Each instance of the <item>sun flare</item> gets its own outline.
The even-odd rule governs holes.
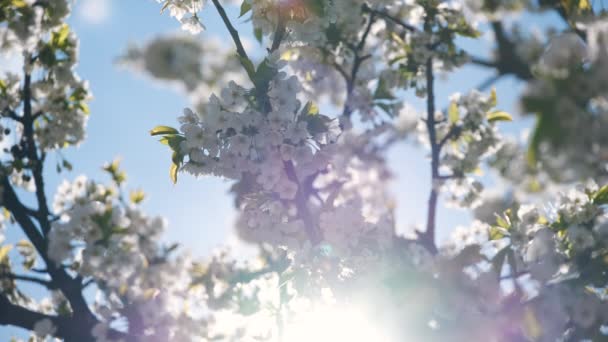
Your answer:
[[[359,342],[388,342],[388,340],[379,329],[372,324],[371,320],[362,313],[356,310],[346,309],[339,309],[331,307],[322,307],[310,312],[301,314],[286,326],[284,342],[334,342],[338,341]]]

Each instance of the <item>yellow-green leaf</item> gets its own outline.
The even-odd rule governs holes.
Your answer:
[[[495,240],[499,240],[505,237],[507,234],[508,233],[506,229],[502,227],[494,226],[490,228],[489,234],[489,238],[491,241]]]
[[[54,32],[52,35],[52,40],[53,44],[55,47],[63,49],[66,45],[68,36],[69,36],[69,27],[67,24],[63,24],[58,31]]]
[[[505,121],[512,121],[512,116],[508,113],[504,111],[494,111],[492,112],[491,112],[486,115],[488,122]]]
[[[592,8],[591,4],[589,0],[561,0],[562,8],[563,6],[564,10],[570,14],[574,11],[574,14],[578,14],[590,11]]]
[[[120,167],[120,159],[116,158],[110,163],[106,163],[108,164],[104,165],[103,170],[104,170],[112,174],[117,173]]]
[[[132,190],[130,193],[130,201],[134,204],[138,204],[142,202],[145,198],[145,193],[141,190]]]
[[[5,245],[1,247],[0,248],[0,263],[4,262],[8,256],[9,251],[11,250],[13,246],[11,245]]]
[[[604,186],[600,188],[597,192],[594,193],[592,199],[594,204],[599,205],[607,204],[608,202],[608,185],[604,185]]]
[[[239,18],[243,16],[252,9],[252,7],[251,3],[248,2],[248,0],[244,0],[242,4],[241,3]]]
[[[449,122],[452,123],[456,123],[460,118],[459,110],[458,105],[455,101],[452,101],[450,105],[448,110],[448,114]]]
[[[302,111],[302,115],[315,115],[319,114],[319,109],[317,105],[314,102],[310,101],[306,103],[306,104]]]
[[[490,103],[492,107],[495,107],[497,104],[497,96],[496,89],[494,88],[492,88],[490,96]]]
[[[17,8],[22,8],[27,6],[27,2],[24,0],[12,0],[12,6],[13,6]]]
[[[178,130],[172,127],[168,126],[159,125],[150,130],[150,134],[151,136],[162,135],[174,134],[178,134],[179,132]]]
[[[177,175],[179,168],[178,164],[172,163],[170,169],[170,178],[174,185],[177,181]]]

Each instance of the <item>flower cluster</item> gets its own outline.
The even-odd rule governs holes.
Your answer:
[[[557,181],[564,182],[591,177],[597,180],[604,180],[606,176],[606,136],[600,132],[608,117],[606,108],[608,89],[606,80],[608,60],[606,56],[606,39],[602,38],[608,31],[602,21],[587,24],[586,29],[588,37],[592,38],[587,43],[574,33],[564,33],[553,37],[534,69],[538,77],[529,83],[521,101],[525,111],[538,114],[539,121],[531,137],[528,157],[530,164],[544,170]],[[580,136],[580,132],[585,132],[584,138]]]
[[[241,66],[238,60],[227,51],[217,39],[207,39],[203,42],[189,35],[158,36],[141,46],[134,44],[128,47],[123,56],[119,57],[118,63],[147,74],[158,80],[182,85],[190,95],[216,93],[232,79],[240,83],[245,82],[240,71]]]
[[[197,16],[197,12],[201,11],[204,5],[204,0],[156,0],[160,3],[162,3],[162,11],[168,10],[171,17],[173,17],[181,23],[182,29],[194,34],[201,32],[204,27]]]
[[[90,98],[87,82],[80,79],[73,70],[77,62],[78,41],[67,25],[62,23],[69,11],[68,1],[55,1],[44,6],[38,6],[34,3],[27,2],[15,9],[7,9],[5,19],[8,25],[0,27],[0,34],[3,38],[3,50],[22,53],[24,74],[23,78],[11,73],[0,79],[0,110],[4,117],[16,112],[21,101],[28,102],[31,119],[36,121],[36,137],[42,149],[47,150],[62,148],[67,145],[77,145],[84,137],[84,130],[87,120],[88,108],[86,101]],[[29,93],[19,92],[22,81],[26,85]],[[38,80],[33,75],[42,75]]]
[[[119,190],[114,186],[104,186],[80,176],[73,182],[64,181],[60,186],[54,200],[53,208],[62,217],[52,227],[49,237],[48,255],[56,264],[69,265],[82,277],[94,280],[98,287],[98,294],[93,307],[102,319],[92,332],[98,341],[113,340],[106,336],[113,323],[120,319],[125,319],[136,326],[129,333],[168,340],[175,339],[189,339],[193,336],[205,336],[206,321],[202,315],[185,311],[183,305],[187,303],[201,307],[205,304],[204,292],[192,290],[189,285],[193,279],[190,270],[194,262],[186,255],[169,258],[170,250],[158,244],[158,240],[166,225],[161,217],[148,217],[135,205],[123,206],[119,200]]]

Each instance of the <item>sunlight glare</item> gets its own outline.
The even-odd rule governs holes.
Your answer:
[[[362,313],[352,310],[341,310],[329,307],[324,307],[310,312],[301,314],[298,318],[286,326],[284,342],[334,342],[338,341],[353,342],[388,342],[388,340]]]

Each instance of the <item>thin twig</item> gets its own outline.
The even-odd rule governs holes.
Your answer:
[[[366,4],[364,4],[362,8],[364,12],[367,12],[378,16],[388,20],[400,26],[409,31],[414,32],[418,29],[414,26],[406,23],[384,11],[376,10],[371,8]]]
[[[0,278],[8,279],[12,280],[21,281],[25,281],[38,284],[52,290],[57,288],[56,286],[52,281],[36,277],[23,275],[11,274],[0,274]]]
[[[231,36],[236,46],[237,52],[242,58],[249,59],[249,58],[246,52],[240,39],[239,33],[234,27],[230,21],[224,9],[218,0],[212,0],[213,3],[221,17]]]

